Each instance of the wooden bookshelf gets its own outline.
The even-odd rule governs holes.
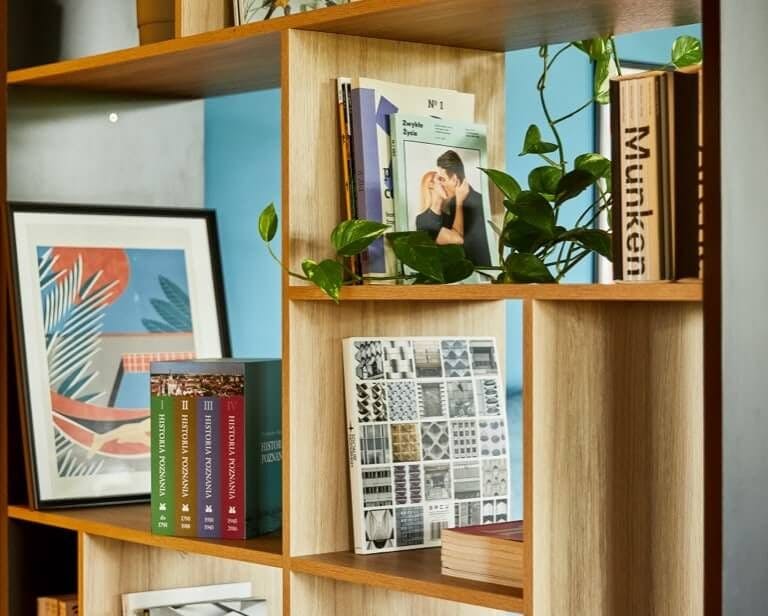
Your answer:
[[[514,612],[523,612],[523,587],[509,587],[442,575],[440,571],[440,548],[429,548],[420,550],[382,554],[374,557],[356,555],[351,551],[292,558],[291,571],[342,581],[427,596],[441,599]]]
[[[703,597],[702,479],[704,283],[577,285],[362,286],[345,288],[338,307],[314,287],[293,285],[283,277],[283,533],[246,541],[221,541],[151,535],[147,504],[40,512],[15,503],[0,513],[0,540],[8,523],[35,524],[77,534],[79,591],[86,616],[113,616],[119,593],[160,587],[250,579],[269,601],[269,615],[336,616],[340,614],[445,616],[499,616],[507,610],[532,615],[591,613],[643,616],[649,613],[701,614]],[[553,42],[691,23],[700,19],[700,0],[369,0],[236,28],[220,28],[226,13],[200,0],[177,0],[177,14],[187,15],[178,33],[217,29],[157,44],[14,71],[6,75],[8,87],[53,87],[174,97],[198,97],[276,87],[282,88],[282,254],[293,268],[302,259],[327,255],[327,238],[338,217],[341,189],[333,78],[344,74],[466,90],[476,95],[479,121],[488,125],[490,166],[504,168],[505,51]],[[526,576],[519,589],[441,576],[438,549],[365,556],[353,554],[340,340],[349,336],[494,335],[503,359],[507,300],[524,301],[524,479]],[[0,425],[0,488],[20,461],[7,462],[4,425]],[[8,557],[0,544],[0,572],[7,571]],[[6,611],[0,579],[0,616]]]
[[[439,286],[421,285],[364,285],[347,287],[342,290],[341,301],[473,301],[522,300],[557,301],[578,301],[698,302],[702,301],[702,285],[698,282],[684,283],[613,284],[566,284],[554,285],[490,284]],[[315,287],[292,285],[286,294],[291,301],[331,301],[324,293]]]
[[[8,510],[9,518],[85,533],[89,535],[149,546],[199,554],[208,555],[271,566],[282,566],[282,542],[280,533],[242,541],[236,540],[219,540],[161,536],[152,534],[150,530],[150,514],[149,505],[127,505],[125,506],[95,507],[79,509],[40,511],[20,506],[10,506]]]
[[[280,37],[291,29],[296,29],[480,50],[500,51],[530,47],[543,43],[577,40],[608,32],[620,33],[694,23],[700,19],[699,0],[583,0],[575,4],[569,0],[552,0],[545,5],[530,0],[364,0],[358,2],[239,27],[222,29],[151,45],[14,71],[8,74],[8,85],[46,86],[184,97],[201,97],[280,86]],[[220,22],[220,16],[213,16],[212,27]],[[204,26],[195,22],[196,31]]]

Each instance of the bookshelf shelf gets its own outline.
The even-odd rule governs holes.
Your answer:
[[[605,284],[517,285],[513,284],[495,285],[488,284],[476,285],[439,285],[387,286],[367,285],[348,287],[342,290],[341,301],[485,301],[508,300],[569,301],[627,301],[650,302],[700,302],[702,298],[702,284],[698,282],[685,283]],[[287,295],[291,301],[331,301],[323,292],[313,286],[290,286]]]
[[[92,536],[101,537],[136,544],[204,555],[215,556],[240,561],[276,567],[282,566],[282,541],[279,533],[242,541],[209,540],[193,538],[156,536],[150,532],[150,511],[148,505],[131,505],[91,508],[43,511],[37,511],[27,507],[11,505],[8,509],[9,518],[85,533]]]
[[[228,28],[150,45],[9,72],[7,79],[9,85],[47,86],[118,92],[135,92],[169,96],[200,97],[280,86],[281,37],[290,29],[296,29],[494,51],[525,48],[543,43],[588,38],[606,32],[620,33],[692,23],[700,19],[699,0],[584,0],[576,6],[569,0],[553,0],[545,4],[526,0],[365,0],[346,5],[233,28]]]
[[[291,558],[291,568],[294,573],[303,573],[340,581],[371,586],[496,609],[517,612],[523,612],[523,589],[479,582],[456,577],[445,576],[440,573],[440,548],[418,550],[374,555],[357,555],[348,551]]]

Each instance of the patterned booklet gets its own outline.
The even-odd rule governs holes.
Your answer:
[[[355,553],[362,554],[439,546],[442,528],[508,521],[509,479],[504,387],[500,373],[496,343],[494,338],[418,338],[348,338],[343,342],[348,437]]]

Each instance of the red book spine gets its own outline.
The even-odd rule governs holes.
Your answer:
[[[246,537],[245,510],[245,465],[244,400],[243,396],[221,397],[221,446],[223,450],[223,463],[221,467],[222,477],[222,504],[221,508],[223,519],[221,534],[222,538],[241,539]]]

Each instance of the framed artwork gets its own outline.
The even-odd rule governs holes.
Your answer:
[[[28,487],[35,508],[146,501],[150,493],[149,362],[156,360],[223,357],[230,352],[214,211],[206,210],[104,207],[10,203],[14,273],[14,323]]]
[[[611,105],[607,104],[602,105],[596,104],[595,109],[595,130],[596,152],[612,161],[610,123]],[[602,256],[596,255],[594,261],[594,268],[593,281],[600,283],[613,283],[613,272],[612,263]],[[620,61],[623,75],[628,75],[658,69],[657,65],[628,61]],[[610,231],[609,219],[607,213],[603,212],[597,222],[598,228]],[[615,76],[615,67],[613,67],[611,77]]]

